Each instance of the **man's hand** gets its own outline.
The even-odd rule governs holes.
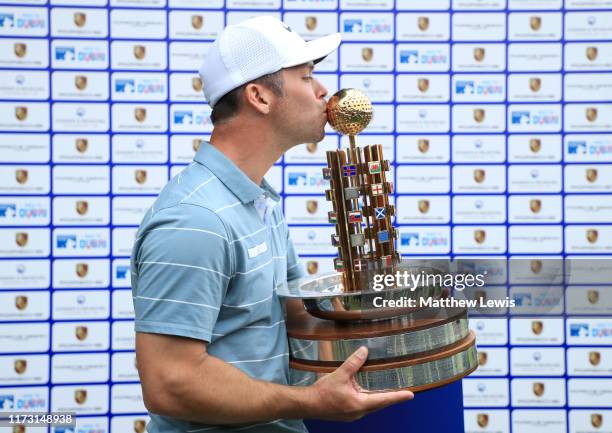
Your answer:
[[[361,347],[356,351],[339,367],[333,372],[324,376],[311,386],[314,396],[313,418],[344,421],[350,421],[358,419],[372,412],[390,405],[413,399],[415,394],[406,390],[390,392],[370,393],[365,393],[357,383],[354,376],[367,359],[368,351],[366,347]]]

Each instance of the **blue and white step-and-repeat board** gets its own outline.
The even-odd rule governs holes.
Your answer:
[[[362,144],[381,143],[392,165],[399,230],[398,248],[405,255],[564,258],[570,256],[606,257],[612,249],[612,0],[196,0],[0,0],[0,408],[22,411],[73,411],[79,415],[78,432],[143,432],[146,419],[135,363],[129,256],[134,234],[143,214],[165,183],[188,163],[212,127],[196,73],[210,44],[225,26],[262,13],[280,17],[307,40],[340,30],[344,36],[340,49],[317,66],[316,75],[332,93],[345,86],[363,89],[374,102],[375,119],[357,141]],[[471,321],[483,355],[479,370],[462,382],[466,432],[611,432],[612,424],[612,285],[593,288],[561,284],[548,298],[527,291],[514,298],[535,305],[573,296],[579,301],[571,311],[562,306],[541,317],[474,317]],[[282,194],[284,210],[296,245],[310,274],[331,272],[334,253],[321,173],[326,151],[348,144],[330,129],[324,141],[291,149],[266,176]],[[46,432],[47,428],[27,428],[27,433]],[[591,302],[579,307],[586,292]]]

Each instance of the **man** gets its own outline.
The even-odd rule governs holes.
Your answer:
[[[144,401],[152,419],[147,431],[157,433],[230,431],[237,428],[251,432],[305,432],[301,418],[352,420],[383,407],[413,398],[409,391],[374,394],[361,393],[353,377],[367,357],[367,349],[361,348],[335,371],[308,387],[288,386],[288,348],[282,307],[274,288],[303,274],[279,205],[279,197],[262,177],[284,152],[295,145],[323,140],[326,120],[326,90],[312,75],[314,64],[338,48],[340,41],[338,33],[307,43],[283,23],[272,17],[259,17],[226,28],[212,46],[200,71],[205,97],[213,109],[211,119],[215,125],[209,142],[202,142],[192,164],[171,180],[145,216],[138,232],[132,256],[132,285],[135,313],[137,363],[142,384]]]

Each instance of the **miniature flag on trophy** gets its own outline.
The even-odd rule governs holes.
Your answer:
[[[386,208],[384,207],[376,207],[375,209],[374,207],[375,215],[375,219],[384,219],[386,216]]]
[[[346,187],[348,188],[344,188],[344,196],[346,200],[355,199],[359,198],[360,193],[358,188],[350,187]]]
[[[373,196],[382,195],[383,193],[383,185],[381,184],[372,184],[371,187],[371,191]]]
[[[345,177],[349,177],[354,176],[357,174],[357,170],[356,165],[351,165],[353,164],[349,165],[344,165],[343,168],[343,176]]]
[[[362,220],[362,215],[360,211],[349,211],[348,214],[348,222],[351,223],[360,223]]]
[[[369,174],[377,174],[381,173],[381,165],[380,161],[370,161],[372,162],[368,162],[368,170]]]
[[[381,230],[383,231],[379,231],[377,235],[378,239],[378,242],[381,243],[389,242],[390,236],[390,235],[389,231],[385,230]]]

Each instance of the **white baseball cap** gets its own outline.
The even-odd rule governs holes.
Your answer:
[[[341,40],[340,33],[335,33],[307,42],[283,22],[271,16],[259,16],[234,25],[228,25],[214,42],[208,52],[199,72],[203,85],[204,94],[210,106],[214,107],[220,98],[232,90],[255,79],[280,70],[312,61],[316,63],[337,49]]]

